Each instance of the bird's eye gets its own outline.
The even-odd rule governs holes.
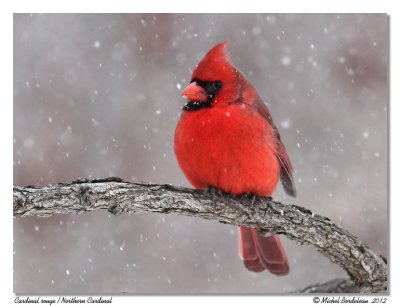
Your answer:
[[[222,82],[218,80],[216,81],[214,81],[212,85],[214,89],[219,90],[222,86]]]

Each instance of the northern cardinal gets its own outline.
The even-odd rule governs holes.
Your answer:
[[[230,63],[226,50],[227,42],[222,42],[211,49],[194,69],[190,83],[182,92],[182,96],[188,100],[184,107],[175,131],[174,148],[178,163],[189,182],[197,189],[212,187],[234,195],[251,194],[261,196],[269,196],[273,193],[280,178],[286,193],[291,196],[296,197],[295,183],[292,174],[293,168],[276,126],[273,122],[268,108],[262,101],[254,86],[247,80],[239,70]],[[286,275],[289,271],[288,259],[278,236],[263,236],[255,228],[239,227],[239,253],[247,269],[254,272],[259,272],[266,269],[277,275]]]

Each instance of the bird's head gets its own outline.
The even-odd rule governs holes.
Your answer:
[[[192,111],[217,106],[224,106],[235,101],[239,98],[242,77],[240,72],[230,63],[226,48],[228,42],[224,41],[216,45],[206,54],[195,68],[189,85],[182,91],[182,96],[188,100],[183,110]]]

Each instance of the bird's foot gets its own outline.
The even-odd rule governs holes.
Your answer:
[[[260,196],[256,194],[250,193],[246,193],[241,196],[241,198],[245,200],[247,203],[250,202],[249,205],[253,210],[255,203],[262,201],[271,201],[272,199],[272,197],[268,196]]]
[[[239,197],[245,201],[245,202],[250,204],[249,207],[252,208],[254,207],[254,205],[260,197],[260,196],[257,195],[252,193],[246,193],[242,195]]]
[[[221,196],[223,195],[223,191],[219,189],[212,186],[209,186],[205,188],[204,191],[205,194],[209,194],[213,196]]]

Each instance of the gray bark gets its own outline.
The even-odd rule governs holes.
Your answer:
[[[349,279],[334,279],[332,280],[321,284],[317,284],[311,285],[299,291],[293,292],[296,293],[349,293],[360,292],[360,288],[354,282]]]
[[[351,278],[344,283],[355,292],[374,293],[387,291],[387,263],[384,257],[375,253],[367,246],[350,233],[334,224],[330,219],[316,214],[305,208],[294,205],[285,205],[270,198],[253,198],[249,196],[236,197],[213,190],[208,192],[175,186],[143,183],[129,183],[118,178],[94,179],[93,180],[81,179],[68,184],[56,184],[38,188],[32,186],[22,187],[14,186],[13,203],[14,217],[34,216],[41,217],[47,217],[62,214],[82,213],[100,209],[105,209],[116,216],[122,213],[158,212],[167,214],[171,213],[202,218],[235,225],[254,227],[267,234],[281,234],[298,243],[312,245],[319,252],[344,269]],[[340,291],[340,285],[345,284],[340,282],[335,285]],[[311,287],[302,292],[314,292]]]

